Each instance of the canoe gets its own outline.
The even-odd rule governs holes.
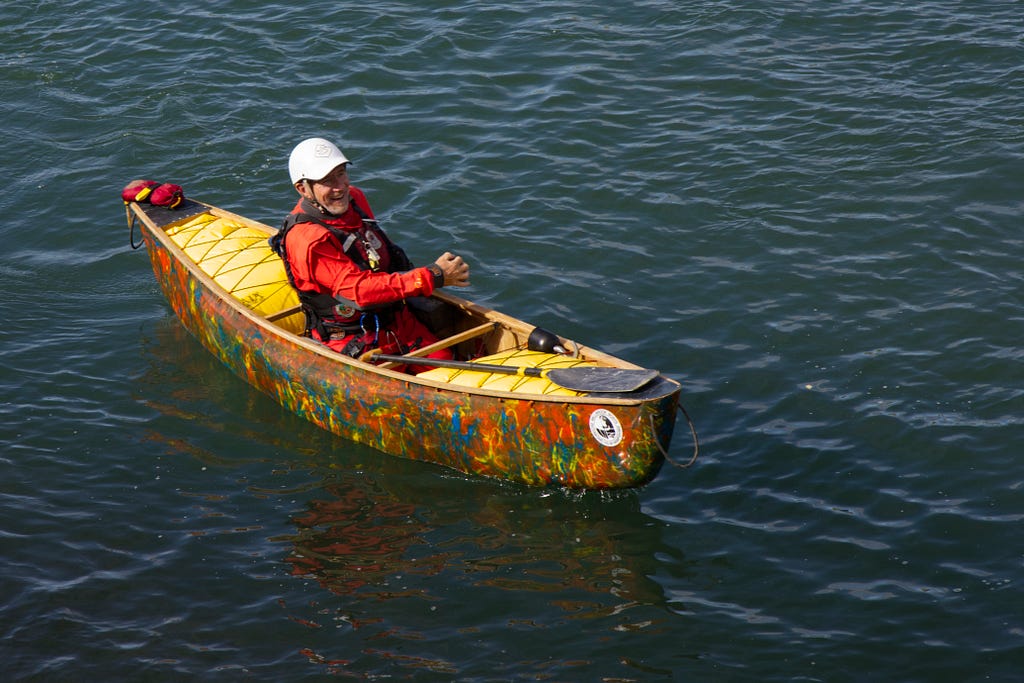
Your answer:
[[[174,210],[134,201],[125,205],[132,248],[146,246],[156,279],[170,305],[187,330],[232,371],[294,413],[335,434],[395,456],[434,463],[466,473],[537,486],[558,486],[576,489],[615,489],[641,486],[656,476],[665,461],[679,406],[680,384],[668,377],[562,337],[555,337],[567,353],[533,349],[528,342],[534,325],[443,291],[410,302],[441,340],[430,348],[450,347],[460,361],[414,374],[396,370],[398,359],[356,358],[341,355],[303,334],[304,318],[281,262],[266,242],[276,229],[206,203],[188,199]],[[135,243],[136,226],[143,240]]]

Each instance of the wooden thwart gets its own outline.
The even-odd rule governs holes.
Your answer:
[[[267,316],[266,317],[267,322],[274,322],[302,312],[302,308],[300,304]]]
[[[499,328],[500,324],[494,321],[490,321],[448,337],[395,358],[407,359],[414,358],[421,358],[431,353],[483,335]],[[378,350],[374,349],[360,355],[360,361],[369,362],[375,354],[379,354]],[[396,367],[402,361],[392,361],[384,363],[379,367],[390,368]]]

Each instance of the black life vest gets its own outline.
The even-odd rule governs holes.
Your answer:
[[[385,327],[393,318],[395,310],[402,306],[403,301],[376,306],[363,307],[348,299],[317,291],[299,289],[296,285],[287,254],[286,235],[296,225],[302,223],[314,223],[328,230],[341,244],[344,253],[359,269],[375,272],[382,270],[379,248],[387,249],[387,272],[409,271],[413,266],[404,251],[390,240],[377,223],[353,199],[349,204],[361,218],[361,226],[353,230],[343,230],[306,211],[291,213],[283,220],[281,229],[268,240],[273,251],[282,258],[288,280],[297,293],[306,318],[306,334],[316,329],[322,341],[329,339],[332,333],[354,334],[363,330],[364,317],[369,313],[376,317],[370,327]],[[301,206],[305,210],[308,203],[304,201]]]

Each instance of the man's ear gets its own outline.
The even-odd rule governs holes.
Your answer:
[[[299,194],[305,198],[310,199],[310,197],[306,185],[304,181],[299,181],[294,184],[295,189]]]

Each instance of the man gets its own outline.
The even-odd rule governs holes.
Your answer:
[[[386,353],[404,353],[431,344],[437,339],[403,302],[407,297],[428,296],[439,286],[469,286],[469,268],[462,258],[447,252],[427,267],[414,268],[402,249],[390,241],[376,221],[364,193],[349,183],[348,160],[338,147],[324,138],[309,138],[296,145],[289,158],[290,178],[300,198],[271,244],[284,261],[290,283],[297,290],[307,316],[307,330],[312,337],[341,353],[356,356],[375,347]],[[451,359],[451,352],[447,349],[430,354],[431,358]]]

